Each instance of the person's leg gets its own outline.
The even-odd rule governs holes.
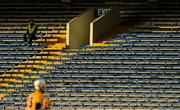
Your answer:
[[[31,34],[29,34],[29,39],[28,44],[31,45],[32,45],[32,41],[33,35]]]
[[[31,39],[35,41],[36,39],[36,34],[32,34]],[[31,42],[32,42],[32,41],[31,40]]]
[[[27,42],[27,33],[23,35],[23,39],[26,43]]]

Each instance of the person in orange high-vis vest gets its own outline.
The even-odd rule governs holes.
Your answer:
[[[38,80],[34,82],[35,90],[33,93],[29,94],[28,98],[27,99],[27,105],[26,110],[42,110],[49,109],[52,103],[50,100],[44,98],[44,94],[43,96],[45,86],[46,84],[44,80]]]

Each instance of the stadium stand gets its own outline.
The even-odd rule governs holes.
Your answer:
[[[178,7],[179,2],[175,1],[170,3],[164,0],[157,2],[148,2],[145,0],[135,2],[131,0],[119,2],[91,3],[80,3],[74,2],[71,6],[89,7],[94,6],[115,5],[120,6],[124,3],[121,12],[120,18],[127,22],[133,22],[137,23],[131,31],[131,34],[119,33],[113,38],[102,43],[95,43],[91,46],[84,46],[80,49],[76,50],[65,49],[61,51],[65,46],[62,36],[59,32],[55,33],[47,31],[46,28],[43,28],[38,40],[34,42],[34,46],[30,47],[24,47],[21,36],[19,31],[14,31],[18,33],[10,34],[10,31],[5,31],[2,35],[2,46],[1,65],[1,82],[0,88],[2,100],[0,100],[0,109],[24,109],[27,95],[33,90],[33,86],[32,82],[37,79],[42,78],[46,79],[47,81],[46,97],[50,98],[53,102],[52,109],[74,109],[83,110],[88,109],[95,110],[130,109],[134,109],[138,110],[145,109],[178,109],[180,105],[179,100],[179,58],[180,34],[176,31],[171,31],[177,29],[178,21]],[[14,27],[12,22],[6,22],[7,27]],[[62,38],[62,41],[56,42],[59,37]],[[47,42],[42,42],[48,35]],[[43,8],[50,6],[48,3]],[[163,11],[159,11],[167,7],[169,7]],[[63,11],[63,15],[68,14]],[[56,22],[52,27],[56,27]],[[128,9],[125,7],[131,5]],[[170,18],[174,19],[169,22]],[[142,5],[144,7],[137,8]],[[162,26],[170,26],[168,27],[160,27]],[[47,21],[53,24],[52,21]],[[62,28],[57,28],[58,31]],[[22,25],[18,24],[20,28]],[[24,3],[22,6],[26,6]],[[80,10],[81,13],[84,10]],[[51,11],[52,14],[55,11]],[[40,24],[46,24],[45,22]],[[43,37],[45,33],[46,37]]]
[[[24,104],[26,94],[31,90],[33,90],[33,85],[25,82],[31,80],[41,77],[45,78],[48,82],[47,93],[46,97],[49,97],[54,103],[52,108],[56,109],[60,108],[73,109],[75,108],[80,109],[116,109],[124,108],[151,109],[158,107],[160,109],[173,109],[179,107],[179,101],[178,97],[179,87],[179,74],[178,76],[179,69],[178,64],[179,57],[178,46],[179,44],[177,39],[180,35],[173,34],[173,38],[169,35],[153,34],[120,34],[111,41],[107,41],[100,45],[98,43],[93,46],[85,46],[78,50],[67,50],[58,57],[65,60],[57,60],[53,59],[52,62],[59,62],[59,64],[47,64],[46,67],[53,67],[43,75],[30,73],[25,75],[31,78],[17,78],[23,81],[25,86],[16,88],[16,91],[22,91],[20,92],[14,92],[10,95],[5,97],[4,101],[8,101],[7,105],[16,102],[14,108],[22,107],[22,103]],[[22,85],[23,82],[18,82],[14,86]],[[39,69],[38,71],[44,71],[44,69]],[[173,41],[175,37],[177,41]],[[10,98],[12,102],[8,102]],[[20,100],[22,101],[15,101]]]

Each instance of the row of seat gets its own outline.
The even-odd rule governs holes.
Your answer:
[[[154,107],[163,108],[178,108],[178,100],[179,82],[178,67],[175,62],[178,61],[178,57],[169,52],[171,55],[169,56],[165,51],[161,51],[161,56],[153,55],[155,56],[147,56],[146,52],[149,53],[153,53],[153,52],[142,50],[141,56],[135,56],[131,55],[130,49],[125,51],[130,55],[119,56],[115,54],[119,51],[115,51],[113,52],[115,56],[109,56],[110,51],[103,50],[104,46],[86,46],[79,50],[65,50],[64,56],[58,56],[61,58],[56,60],[54,59],[49,61],[54,62],[60,62],[63,64],[47,64],[41,66],[47,67],[51,66],[54,68],[48,69],[36,69],[32,70],[37,72],[46,71],[42,74],[26,74],[29,78],[25,79],[23,78],[18,80],[24,80],[30,81],[26,86],[17,88],[17,91],[23,91],[20,93],[27,94],[33,90],[33,81],[36,80],[35,75],[38,77],[42,77],[46,79],[48,84],[46,92],[50,94],[45,96],[53,100],[54,104],[53,108],[61,107],[63,108],[70,107],[79,109],[80,108],[97,108],[94,106],[99,106],[102,108],[106,109],[107,106],[113,108],[129,108],[127,107],[136,108],[140,107],[145,108],[156,108]],[[138,62],[145,61],[146,59],[147,63],[153,62],[157,63],[156,59],[157,60],[167,63],[166,60],[170,63],[174,64],[171,68],[164,66],[158,66],[153,64],[148,66],[147,64],[139,64]],[[18,95],[14,93],[14,100],[10,94],[5,100],[10,99],[16,101],[15,97],[18,97],[25,101],[26,96],[20,94]],[[22,108],[26,105],[18,101],[13,108],[21,107]],[[129,62],[132,62],[132,64],[125,65],[126,60],[127,61],[126,57],[129,58]],[[109,61],[108,59],[104,61],[101,59],[110,57]],[[76,53],[75,55],[67,56],[72,54],[70,53]],[[108,54],[97,54],[100,52]],[[135,39],[144,39],[139,37],[138,37]],[[121,65],[117,65],[117,62],[121,63]],[[116,65],[108,64],[110,63],[115,63]],[[102,63],[105,62],[105,64],[99,64],[98,62]],[[170,48],[176,48],[175,45]],[[95,48],[99,48],[99,50],[94,50]],[[118,46],[115,48],[123,48]],[[155,48],[150,46],[147,48]],[[164,47],[159,46],[160,49]],[[89,47],[92,50],[88,50]],[[137,66],[137,70],[133,70],[136,68]],[[21,82],[16,84],[22,84]],[[118,103],[115,103],[117,99]],[[132,44],[134,42],[130,41]],[[110,46],[112,44],[107,44]],[[92,54],[87,54],[89,53],[94,53]],[[93,63],[90,65],[91,61]]]

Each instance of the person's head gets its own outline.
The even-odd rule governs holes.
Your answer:
[[[34,25],[34,21],[32,20],[31,19],[29,23],[32,27]]]
[[[45,87],[46,83],[45,80],[42,79],[38,79],[40,80],[37,80],[34,82],[35,90],[39,91],[44,92]]]

